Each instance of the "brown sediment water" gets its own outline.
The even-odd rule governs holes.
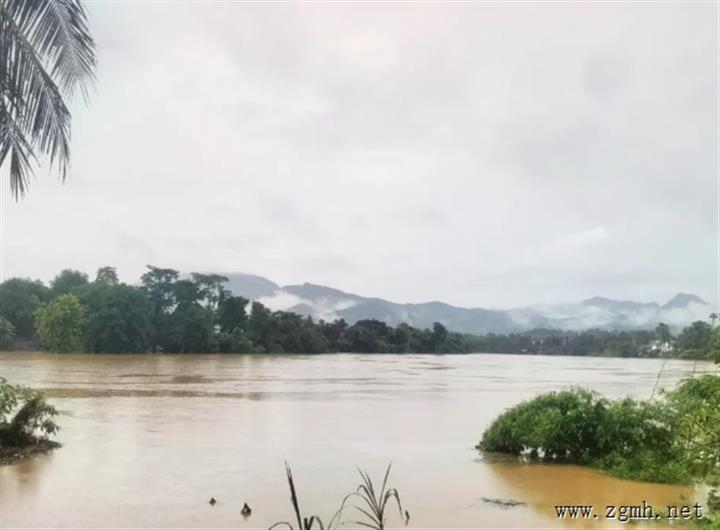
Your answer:
[[[661,360],[491,355],[357,355],[61,355],[19,352],[0,354],[0,376],[44,390],[61,413],[61,450],[0,468],[0,528],[266,528],[276,521],[293,519],[283,461],[291,464],[303,510],[329,520],[345,494],[359,484],[358,465],[380,479],[387,463],[393,461],[390,483],[398,488],[412,528],[555,528],[582,527],[619,528],[625,525],[602,517],[606,505],[647,503],[658,507],[695,502],[693,488],[622,481],[579,466],[529,464],[484,458],[474,448],[484,429],[503,409],[539,393],[581,384],[611,397],[650,397],[661,367]],[[554,506],[558,504],[595,505],[601,518],[580,521],[558,520]],[[684,375],[708,367],[685,361],[668,361],[660,377],[660,386],[671,387]],[[508,509],[483,499],[512,499],[523,504]],[[246,501],[252,509],[252,516],[243,519],[240,511]],[[401,518],[390,515],[393,528],[402,526]],[[350,511],[348,522],[358,518]]]

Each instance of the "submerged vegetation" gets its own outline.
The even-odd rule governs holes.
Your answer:
[[[527,456],[531,459],[577,463],[603,469],[621,477],[662,482],[689,482],[691,477],[681,458],[682,452],[673,429],[673,412],[663,404],[629,399],[611,401],[587,390],[575,389],[544,394],[530,401],[519,404],[498,417],[484,433],[480,446],[485,451]]]
[[[419,329],[403,323],[394,327],[377,320],[361,320],[351,325],[342,319],[328,322],[283,311],[272,311],[259,302],[234,295],[224,287],[228,279],[220,275],[193,273],[186,277],[173,269],[150,266],[138,286],[121,283],[113,266],[100,268],[92,282],[84,272],[63,269],[48,286],[39,281],[11,277],[0,285],[0,349],[41,347],[56,352],[128,353],[132,352],[315,353],[338,352],[379,353],[466,353],[473,352],[530,354],[674,357],[702,359],[713,353],[720,358],[720,328],[698,320],[674,337],[668,325],[660,324],[653,330],[619,331],[590,330],[582,332],[539,330],[504,335],[494,334],[476,335],[451,332],[438,322],[430,329]]]
[[[0,462],[5,463],[15,459],[50,450],[59,445],[48,440],[49,436],[58,432],[59,428],[53,419],[57,414],[57,410],[45,401],[44,396],[39,392],[24,386],[11,385],[4,379],[0,377]]]
[[[478,448],[484,451],[511,454],[534,460],[572,463],[594,467],[618,477],[635,480],[672,483],[702,482],[711,486],[706,505],[713,513],[709,519],[720,525],[720,402],[720,376],[705,375],[684,380],[678,387],[655,400],[639,400],[635,399],[609,400],[585,389],[575,389],[544,394],[515,406],[500,415],[484,433]]]

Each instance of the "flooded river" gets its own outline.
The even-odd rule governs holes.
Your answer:
[[[485,461],[473,447],[494,417],[507,407],[544,391],[583,385],[613,397],[651,395],[663,362],[659,360],[491,355],[181,355],[68,355],[0,353],[0,375],[13,382],[44,389],[61,412],[59,440],[64,446],[54,453],[0,468],[0,528],[266,528],[277,521],[293,519],[283,461],[291,465],[303,510],[329,520],[345,494],[358,485],[357,465],[379,478],[392,460],[391,485],[399,489],[404,506],[411,514],[410,528],[554,528],[592,525],[557,521],[555,504],[626,504],[646,501],[657,506],[691,502],[694,491],[685,488],[620,481],[577,466],[539,465]],[[667,361],[659,378],[660,387],[672,387],[680,377],[700,367],[691,362]],[[482,497],[515,499],[525,504],[507,509],[483,501]],[[245,501],[254,510],[248,519],[239,514]],[[619,528],[618,522],[598,520],[591,524]],[[392,527],[402,527],[402,519],[391,513]],[[219,501],[214,507],[207,504],[211,496]]]

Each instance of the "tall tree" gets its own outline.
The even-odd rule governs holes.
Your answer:
[[[95,281],[97,283],[111,285],[117,285],[119,282],[116,269],[117,268],[108,266],[98,268]]]
[[[80,271],[69,269],[64,269],[55,277],[51,283],[51,296],[54,297],[64,294],[74,292],[89,283],[87,274]]]
[[[183,280],[178,280],[173,284],[174,290],[175,303],[181,308],[190,305],[197,305],[202,297],[198,284],[192,280],[182,279]]]
[[[75,294],[67,293],[59,296],[38,308],[35,313],[38,336],[47,349],[54,352],[78,352],[84,350],[85,326],[85,311]]]
[[[247,320],[246,307],[249,301],[245,298],[240,296],[229,296],[222,299],[218,305],[217,316],[217,322],[223,332],[231,333],[236,327],[245,331],[247,324]]]
[[[211,325],[212,315],[208,309],[196,304],[179,306],[170,314],[164,315],[159,344],[165,352],[184,353],[204,353],[215,350]]]
[[[140,288],[123,284],[116,285],[96,282],[82,289],[79,294],[80,300],[87,309],[87,347],[89,351],[97,353],[125,353],[144,352],[150,347],[152,306],[146,295]]]
[[[254,301],[251,305],[250,315],[247,326],[249,339],[255,344],[267,349],[272,325],[272,313],[260,302]]]
[[[694,321],[691,325],[684,328],[677,338],[677,344],[682,356],[690,358],[700,358],[705,357],[710,348],[710,343],[712,336],[712,328],[708,323],[701,321]]]
[[[667,324],[661,322],[656,326],[655,330],[655,334],[657,338],[663,342],[668,342],[672,340],[672,334],[670,328]]]
[[[709,315],[710,322],[711,320],[711,325],[713,325],[714,326],[716,322],[720,317],[717,312],[714,312]]]
[[[88,28],[86,13],[80,0],[0,0],[0,168],[8,160],[11,191],[16,199],[25,193],[32,170],[32,163],[40,155],[48,156],[51,166],[56,164],[60,175],[64,181],[70,161],[70,140],[71,118],[67,103],[78,87],[87,101],[88,87],[93,78],[96,64],[95,45]]]
[[[223,284],[229,281],[227,277],[215,274],[211,274],[191,273],[192,280],[198,285],[198,290],[201,296],[212,310],[216,309],[220,300],[229,294],[224,288]]]
[[[174,284],[177,280],[179,275],[179,271],[172,269],[155,267],[151,265],[147,265],[148,271],[142,275],[141,280],[144,289],[153,307],[152,312],[152,326],[153,330],[152,343],[152,349],[156,352],[156,347],[162,332],[160,328],[163,321],[162,317],[165,312],[175,304],[175,291]]]
[[[439,353],[444,351],[445,342],[448,336],[448,331],[442,324],[438,322],[433,322],[433,335],[432,339],[433,345],[433,352]]]
[[[49,290],[41,281],[18,278],[11,278],[0,284],[0,316],[4,317],[13,325],[16,337],[27,340],[35,337],[34,318],[33,313],[40,305],[49,299]]]

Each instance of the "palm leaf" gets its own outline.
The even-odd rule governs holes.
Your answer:
[[[83,96],[87,101],[88,87],[93,80],[96,63],[93,40],[88,30],[86,13],[80,0],[0,0],[0,167],[9,159],[10,186],[13,194],[16,198],[25,194],[36,152],[48,156],[51,168],[56,163],[61,177],[65,179],[70,160],[70,129],[71,117],[64,98],[71,98],[77,88],[81,89]]]
[[[34,154],[31,147],[27,142],[15,123],[8,119],[8,114],[3,111],[4,106],[0,100],[0,168],[8,156],[10,161],[10,173],[16,177],[11,180],[11,188],[15,195],[24,193],[31,170],[29,158],[34,158]]]

